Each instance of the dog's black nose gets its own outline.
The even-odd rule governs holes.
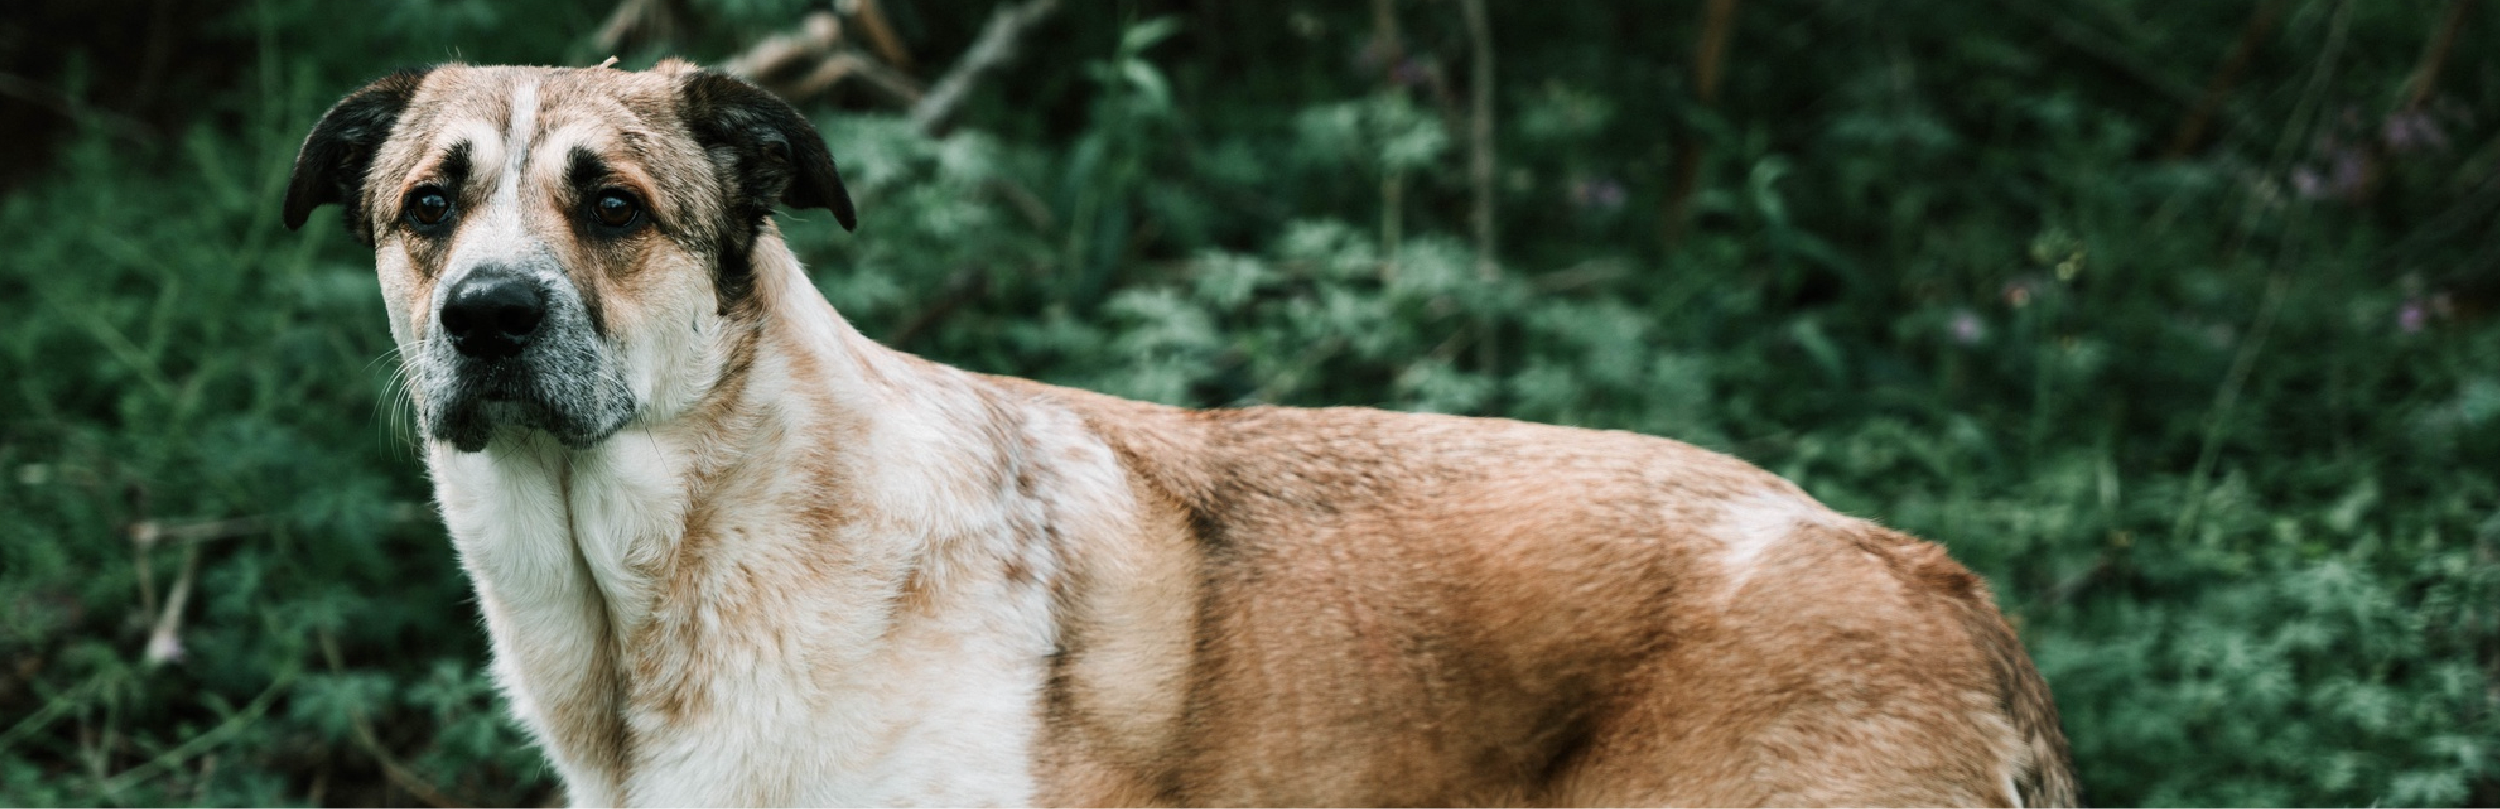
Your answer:
[[[526,347],[542,321],[546,310],[546,295],[537,283],[520,275],[498,272],[472,272],[451,289],[439,321],[460,354],[483,360],[497,360],[514,356]]]

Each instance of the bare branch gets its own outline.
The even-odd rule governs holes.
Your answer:
[[[976,83],[1015,58],[1019,41],[1057,9],[1057,0],[1027,0],[1018,4],[1001,6],[994,12],[982,33],[972,46],[911,110],[908,117],[914,128],[930,136],[943,135]]]
[[[2404,110],[2418,110],[2428,101],[2436,86],[2439,76],[2461,30],[2468,11],[2472,4],[2470,0],[2450,0],[2439,28],[2426,44],[2419,62],[2407,82],[2408,89]]]
[[[259,516],[226,519],[144,520],[133,523],[127,528],[130,539],[144,548],[160,542],[179,542],[194,543],[240,537],[265,532],[268,528],[267,521]]]
[[[384,745],[361,708],[349,707],[348,716],[358,746],[375,760],[388,780],[429,806],[439,809],[457,809],[477,805],[447,794],[415,773],[403,763]],[[342,657],[335,639],[327,630],[321,630],[317,637],[329,669],[335,674],[345,674]]]
[[[797,30],[767,38],[725,64],[723,70],[760,84],[793,104],[826,92],[846,78],[858,77],[900,106],[909,107],[921,101],[924,92],[915,80],[844,41],[841,20],[831,12],[817,11],[806,16]]]
[[[1494,56],[1484,0],[1460,0],[1471,44],[1470,111],[1470,172],[1474,193],[1474,206],[1471,222],[1476,244],[1476,268],[1479,279],[1492,280],[1498,275],[1496,233],[1494,217],[1496,162],[1493,119]]]
[[[626,50],[647,42],[670,42],[679,32],[684,14],[677,0],[623,0],[594,36],[594,41],[601,51],[609,53]]]
[[[838,18],[830,12],[818,11],[804,17],[797,30],[767,37],[721,66],[724,71],[753,81],[764,82],[775,76],[793,72],[797,68],[827,58],[841,45],[842,27]]]
[[[180,635],[182,617],[196,579],[200,556],[200,547],[197,543],[186,545],[182,569],[166,598],[163,609],[151,633],[144,652],[144,659],[147,665],[152,667],[179,660],[183,653]]]
[[[1696,102],[1703,110],[1715,107],[1727,47],[1738,8],[1738,0],[1709,0],[1705,7],[1702,29],[1694,54],[1693,77]],[[1704,160],[1706,147],[1699,133],[1689,129],[1679,137],[1675,153],[1670,189],[1662,211],[1662,233],[1666,244],[1671,247],[1680,242],[1690,217],[1691,201],[1698,188],[1700,165]]]
[[[852,0],[847,10],[855,17],[866,34],[872,49],[884,60],[899,70],[908,71],[914,69],[914,60],[884,14],[879,0]]]
[[[2261,0],[2252,13],[2237,44],[2208,84],[2205,91],[2175,134],[2164,155],[2173,159],[2185,156],[2203,141],[2207,129],[2217,110],[2223,107],[2230,93],[2281,16],[2285,3],[2281,0]]]

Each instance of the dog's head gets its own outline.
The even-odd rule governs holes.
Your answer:
[[[606,69],[444,66],[394,73],[344,98],[319,121],[299,152],[284,204],[284,222],[298,229],[320,204],[339,203],[350,231],[373,248],[393,331],[426,436],[474,452],[511,430],[541,430],[574,447],[589,446],[637,420],[662,421],[700,401],[729,368],[742,322],[758,317],[752,257],[775,205],[829,209],[846,229],[854,225],[852,205],[817,131],[789,105],[742,81],[671,61],[642,74]]]

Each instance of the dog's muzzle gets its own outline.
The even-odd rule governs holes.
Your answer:
[[[497,433],[508,429],[541,430],[572,447],[586,447],[619,430],[632,413],[632,396],[577,297],[548,282],[559,274],[485,265],[466,273],[446,291],[436,318],[440,338],[432,342],[416,375],[426,391],[421,397],[428,434],[464,452],[482,451]]]

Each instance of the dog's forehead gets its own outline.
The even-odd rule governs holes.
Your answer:
[[[638,72],[601,68],[583,68],[446,66],[430,72],[412,99],[407,118],[417,126],[401,126],[400,138],[423,142],[450,129],[482,129],[529,143],[561,130],[624,131],[652,134],[680,131],[678,92],[682,82],[682,63],[665,63],[650,71]]]

